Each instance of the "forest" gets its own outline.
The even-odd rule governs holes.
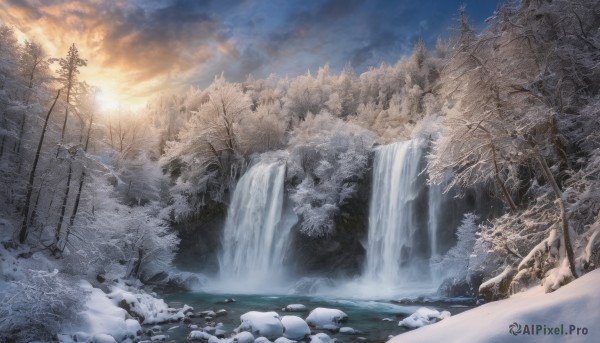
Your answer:
[[[0,342],[78,341],[74,331],[91,301],[106,293],[126,302],[127,324],[135,328],[133,336],[113,337],[114,342],[141,341],[142,325],[155,323],[129,308],[127,294],[136,294],[138,306],[159,303],[162,293],[220,288],[219,271],[227,271],[231,284],[280,268],[284,279],[294,278],[296,290],[337,287],[339,281],[360,278],[366,268],[376,275],[395,272],[371,263],[375,249],[389,259],[415,257],[427,261],[413,265],[415,273],[433,273],[437,295],[468,296],[482,303],[504,299],[536,285],[551,293],[594,270],[600,261],[600,5],[592,0],[525,0],[501,4],[481,29],[474,27],[462,11],[447,37],[430,46],[419,39],[410,54],[358,73],[349,65],[337,74],[326,65],[298,76],[249,77],[243,82],[231,82],[220,73],[206,89],[192,84],[184,93],[158,92],[140,109],[102,109],[101,90],[79,76],[89,63],[74,44],[61,56],[50,56],[39,41],[19,39],[11,26],[0,26],[0,315]],[[396,146],[414,155],[414,170],[401,172],[421,180],[430,212],[436,198],[448,205],[434,232],[442,232],[435,242],[431,232],[405,241],[428,246],[419,252],[370,246],[374,194],[396,187],[388,184],[374,190],[382,148],[400,142],[412,142],[413,146]],[[262,245],[257,255],[237,239],[263,243],[267,236],[248,236],[268,226],[272,212],[241,220],[244,204],[261,201],[258,195],[248,198],[234,192],[248,186],[249,197],[261,181],[266,189],[278,185],[267,197],[280,197],[279,217],[292,218],[280,249]],[[260,222],[244,232],[230,231],[254,219]],[[90,342],[103,342],[94,330],[89,329]],[[167,318],[184,320],[185,308]],[[264,251],[272,251],[260,265]],[[244,253],[223,254],[222,249]],[[416,216],[415,223],[429,220]]]

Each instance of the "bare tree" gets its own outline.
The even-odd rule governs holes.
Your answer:
[[[22,216],[23,218],[20,230],[19,237],[19,241],[22,245],[24,243],[27,237],[28,233],[28,220],[27,222],[30,206],[30,201],[33,189],[33,184],[35,179],[35,175],[38,163],[43,142],[45,136],[48,123],[51,114],[60,95],[61,91],[59,89],[55,98],[46,116],[39,141],[31,171],[29,177],[27,187],[27,191],[22,212]]]

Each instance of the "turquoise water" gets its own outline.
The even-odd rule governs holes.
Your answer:
[[[277,295],[272,296],[264,295],[249,295],[194,293],[178,293],[164,296],[165,301],[172,307],[179,308],[186,304],[193,307],[195,312],[224,309],[228,312],[226,316],[214,318],[214,322],[220,322],[224,325],[223,329],[230,333],[240,324],[239,316],[249,311],[276,311],[280,316],[289,315],[296,315],[305,319],[309,312],[316,307],[336,308],[345,312],[349,317],[349,321],[341,325],[360,330],[360,334],[350,335],[330,332],[311,328],[312,334],[323,332],[340,342],[382,342],[387,341],[389,336],[403,333],[407,330],[398,326],[398,321],[408,316],[418,309],[421,305],[405,306],[382,301],[326,298],[319,296]],[[191,330],[187,324],[177,324],[163,324],[163,330],[168,334],[170,339],[183,343]],[[285,312],[281,310],[287,305],[297,303],[305,305],[308,309],[303,312]],[[453,315],[469,308],[444,305],[446,307],[428,306],[440,310],[449,310]],[[205,321],[201,318],[193,318],[191,322],[201,328],[205,326]],[[229,303],[223,302],[227,298],[234,298],[237,302]],[[383,321],[384,318],[394,319],[391,321]]]

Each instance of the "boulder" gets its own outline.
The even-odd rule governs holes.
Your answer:
[[[284,327],[277,312],[265,312],[251,311],[240,316],[241,325],[237,328],[241,331],[248,331],[257,337],[262,336],[272,340],[282,336],[283,335]]]
[[[285,329],[283,335],[284,337],[289,339],[298,341],[303,339],[310,335],[310,329],[307,323],[301,318],[297,316],[282,316],[281,321]]]
[[[348,316],[342,311],[337,309],[323,308],[316,308],[311,311],[305,321],[311,326],[317,328],[322,328],[326,325],[332,325],[336,326],[340,323],[348,321]]]

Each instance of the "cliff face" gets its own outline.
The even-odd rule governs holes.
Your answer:
[[[365,176],[359,183],[356,194],[344,204],[335,218],[335,233],[324,237],[309,237],[300,233],[298,229],[301,223],[297,222],[292,229],[292,240],[284,263],[294,275],[299,277],[316,275],[330,277],[359,275],[363,270],[366,255],[365,244],[367,239],[369,222],[369,204],[371,195],[372,173],[368,171]],[[178,233],[181,241],[175,262],[178,268],[188,271],[216,274],[219,270],[218,259],[227,211],[227,204],[212,202],[203,207],[197,214],[174,226]],[[456,198],[454,193],[444,195],[442,209],[438,215],[440,223],[440,229],[438,233],[439,248],[438,253],[443,254],[456,243],[456,229],[460,224],[464,213],[471,212],[478,214],[481,220],[495,216],[493,210],[502,205],[490,197],[489,191],[483,188],[478,190],[470,190],[461,198]],[[419,201],[418,209],[420,226],[427,225],[427,191],[424,196]],[[416,248],[423,250],[425,256],[429,256],[429,247],[424,245]],[[283,206],[293,206],[288,199]],[[420,240],[424,243],[426,238]],[[426,231],[420,233],[426,235]]]
[[[360,182],[356,195],[343,205],[340,212],[335,219],[336,230],[334,234],[326,237],[314,238],[301,234],[298,229],[300,222],[296,223],[293,228],[293,236],[288,256],[284,262],[288,266],[299,276],[306,275],[322,274],[330,276],[334,274],[347,275],[354,275],[360,273],[365,255],[365,249],[362,243],[366,239],[368,227],[368,214],[371,178],[370,173]],[[221,248],[221,241],[227,213],[226,204],[212,202],[203,207],[197,214],[173,226],[178,233],[181,241],[175,263],[177,267],[183,270],[211,274],[218,273],[218,255]],[[288,200],[283,206],[291,206]]]
[[[343,205],[335,218],[335,234],[323,237],[309,237],[300,233],[299,230],[294,230],[295,234],[292,243],[290,257],[288,262],[298,275],[322,275],[330,277],[335,276],[347,276],[356,275],[361,272],[366,253],[363,244],[367,237],[368,227],[368,218],[371,178],[371,174],[369,172],[366,177],[359,183],[357,193]]]
[[[177,255],[175,259],[175,265],[179,268],[186,271],[199,272],[210,274],[217,273],[219,269],[218,260],[218,254],[221,248],[221,239],[227,213],[227,209],[226,204],[215,202],[210,202],[201,209],[193,216],[172,226],[177,231],[181,241]]]

